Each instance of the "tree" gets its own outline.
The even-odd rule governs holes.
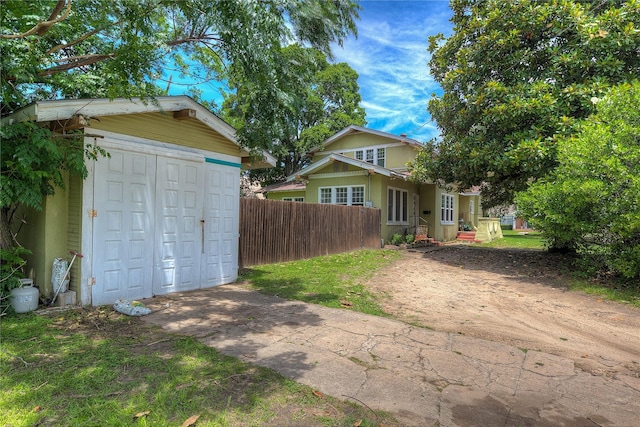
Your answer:
[[[152,97],[163,93],[154,82],[167,76],[168,67],[176,67],[180,72],[189,73],[199,65],[202,72],[193,79],[223,79],[229,70],[245,75],[269,98],[288,96],[277,75],[281,44],[299,40],[330,56],[330,47],[333,42],[340,44],[347,36],[356,32],[355,21],[359,7],[355,0],[310,0],[302,2],[294,0],[20,0],[2,0],[0,8],[0,114],[4,117],[33,100],[90,97]],[[15,230],[9,222],[14,216],[16,206],[20,204],[39,209],[43,198],[63,186],[60,171],[86,176],[84,155],[97,156],[101,154],[71,138],[54,134],[47,129],[31,124],[3,125],[0,131],[2,142],[0,165],[2,184],[0,190],[0,243],[3,250],[13,247]],[[16,252],[6,258],[3,251],[2,269],[9,258],[16,260]],[[257,109],[255,114],[269,116]],[[241,139],[249,143],[253,138]]]
[[[277,159],[277,165],[274,169],[252,171],[251,178],[265,184],[282,181],[309,163],[307,152],[321,143],[332,134],[351,124],[365,125],[365,110],[360,106],[361,98],[357,81],[358,75],[347,63],[329,64],[323,52],[295,44],[283,48],[278,70],[283,96],[272,98],[263,92],[247,75],[236,73],[230,81],[234,93],[227,95],[223,104],[222,116],[239,130],[239,138],[252,138],[252,145],[269,150]]]
[[[441,84],[444,92],[441,97],[433,96],[429,103],[429,110],[441,131],[441,140],[430,142],[412,165],[415,177],[459,184],[464,188],[482,184],[483,206],[489,207],[512,202],[514,194],[527,188],[530,183],[545,176],[557,166],[557,139],[575,131],[575,125],[595,111],[590,98],[602,96],[610,86],[631,80],[640,74],[640,4],[637,0],[588,2],[575,0],[525,0],[510,2],[495,0],[452,0],[454,34],[447,39],[441,34],[430,38],[429,51],[433,54],[429,64],[435,80]]]
[[[576,134],[558,140],[558,166],[550,176],[533,184],[528,191],[521,194],[516,199],[520,214],[542,231],[553,247],[573,250],[583,257],[590,269],[615,271],[630,279],[640,279],[640,108],[640,81],[632,84],[624,84],[614,88],[610,93],[595,103],[597,112],[581,123]]]
[[[201,65],[202,79],[219,79],[226,66],[235,66],[260,84],[263,89],[277,90],[274,68],[283,41],[298,40],[329,54],[331,42],[341,43],[345,38],[356,31],[355,21],[359,7],[353,0],[313,0],[302,2],[294,0],[76,0],[45,0],[36,1],[2,0],[0,28],[2,116],[33,99],[68,97],[103,97],[156,95],[161,91],[152,83],[162,77],[169,65],[187,73]]]

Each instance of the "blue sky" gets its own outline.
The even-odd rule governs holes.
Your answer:
[[[397,135],[405,133],[411,138],[424,142],[440,135],[427,110],[427,105],[432,93],[442,94],[440,88],[430,75],[428,65],[428,37],[440,33],[450,36],[453,27],[449,21],[452,15],[448,1],[438,0],[361,0],[360,18],[357,22],[358,36],[347,39],[342,47],[336,45],[332,48],[335,62],[347,62],[358,74],[362,105],[366,110],[367,127]],[[169,91],[173,95],[184,94],[194,83],[189,77],[182,78],[175,73]],[[204,99],[221,102],[217,81],[198,84]]]
[[[406,133],[409,137],[425,142],[432,138],[437,137],[439,133],[427,110],[427,105],[432,93],[442,94],[440,88],[430,75],[428,64],[430,56],[428,50],[428,37],[440,33],[451,36],[452,26],[449,21],[452,15],[448,1],[362,0],[357,39],[350,38],[342,48],[334,46],[333,51],[336,62],[345,62],[358,72],[360,91],[367,116],[367,127],[395,134]]]

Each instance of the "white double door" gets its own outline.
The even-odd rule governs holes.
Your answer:
[[[92,291],[92,305],[111,304],[117,299],[139,299],[167,293],[205,288],[233,281],[237,278],[239,172],[237,168],[221,164],[200,162],[149,154],[110,150],[111,158],[97,161],[94,176],[94,204],[97,215],[93,221],[93,275],[95,282]]]

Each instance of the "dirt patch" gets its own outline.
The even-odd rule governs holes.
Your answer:
[[[577,366],[595,375],[613,376],[624,375],[640,378],[640,310],[633,307],[568,290],[571,259],[559,254],[550,254],[542,251],[480,248],[469,245],[452,245],[415,251],[403,251],[401,259],[376,274],[368,283],[369,289],[385,296],[382,304],[385,310],[400,320],[429,327],[436,330],[462,334],[508,344],[526,350],[537,350],[573,359]]]

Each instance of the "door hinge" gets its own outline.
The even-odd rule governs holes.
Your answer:
[[[96,280],[95,277],[89,277],[88,280],[88,284],[89,286],[93,286],[96,284]]]
[[[94,218],[98,216],[97,210],[93,209],[90,209],[88,213],[90,218]]]

